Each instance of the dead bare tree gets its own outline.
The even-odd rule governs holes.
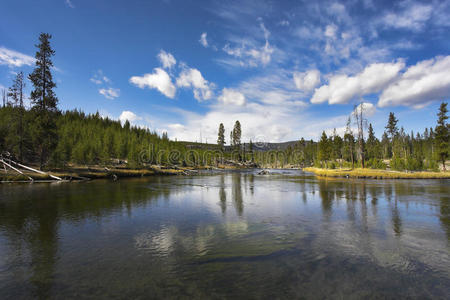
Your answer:
[[[8,101],[8,95],[6,91],[6,89],[2,89],[2,93],[3,107],[5,107]]]
[[[364,129],[367,128],[367,119],[364,118],[364,104],[362,101],[357,107],[355,104],[354,113],[355,118],[355,122],[357,125],[358,131],[357,135],[358,143],[358,150],[361,162],[362,168],[365,168],[365,146],[364,133]]]

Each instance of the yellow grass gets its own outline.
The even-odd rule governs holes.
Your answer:
[[[342,177],[361,178],[384,179],[437,179],[450,178],[450,172],[433,172],[429,171],[411,172],[404,172],[394,171],[375,169],[363,169],[359,168],[355,169],[325,169],[310,167],[302,169],[305,171],[314,173],[318,176],[329,177]]]

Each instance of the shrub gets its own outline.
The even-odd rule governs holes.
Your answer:
[[[423,163],[422,159],[421,159],[414,157],[410,157],[406,159],[406,166],[405,166],[407,170],[414,171],[419,170],[423,170]]]
[[[385,170],[387,167],[385,163],[380,159],[374,158],[370,158],[366,163],[367,167],[373,169],[381,169]]]
[[[352,168],[352,163],[351,162],[343,161],[342,166],[344,168]]]
[[[398,171],[402,171],[406,169],[405,162],[405,160],[401,158],[396,157],[392,158],[392,159],[390,163],[391,169],[398,170]]]
[[[424,165],[424,169],[431,170],[436,172],[440,171],[439,168],[439,167],[438,163],[434,160],[427,160],[425,164]]]

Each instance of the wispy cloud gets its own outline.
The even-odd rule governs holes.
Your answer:
[[[205,32],[204,31],[201,35],[201,36],[199,41],[202,46],[206,48],[209,46],[207,39],[207,33]]]
[[[237,43],[235,41],[233,46],[229,43],[225,44],[223,51],[230,56],[234,57],[237,61],[234,65],[245,67],[256,67],[261,65],[264,66],[268,65],[271,61],[271,58],[274,51],[274,48],[270,45],[269,40],[270,33],[265,26],[264,23],[260,22],[259,25],[264,37],[264,42],[262,45],[255,41],[250,39],[244,39],[246,38],[239,39]]]
[[[290,24],[291,23],[287,20],[281,20],[278,24],[281,26],[289,26]]]
[[[391,27],[396,28],[414,30],[422,30],[431,16],[433,11],[433,6],[415,3],[411,3],[410,1],[406,1],[408,2],[403,4],[401,10],[397,12],[389,12],[380,20],[383,25],[387,27]]]
[[[110,88],[101,88],[103,89],[99,89],[99,93],[108,99],[112,99],[116,98],[120,96],[120,89]]]
[[[21,67],[25,65],[30,66],[34,64],[35,60],[36,59],[30,56],[4,47],[0,47],[0,64],[6,65],[10,67]]]
[[[101,87],[101,88],[98,89],[99,94],[104,96],[105,98],[110,99],[114,99],[119,97],[120,95],[120,89],[111,87],[112,81],[105,75],[104,74],[102,70],[97,70],[89,80],[93,83]]]
[[[98,85],[104,84],[108,84],[111,83],[110,79],[104,75],[102,70],[97,70],[90,79],[90,81]]]
[[[66,5],[71,8],[75,8],[75,7],[71,0],[65,0]]]

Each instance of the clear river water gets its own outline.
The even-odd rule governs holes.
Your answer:
[[[443,299],[450,296],[450,180],[391,180],[319,179],[308,173],[292,170],[273,170],[273,175],[257,175],[257,170],[231,172],[206,172],[196,176],[176,176],[152,177],[114,181],[98,180],[87,182],[27,184],[0,184],[0,299],[90,299],[165,299],[172,298],[219,299],[223,298],[270,299],[305,299],[318,298],[349,299],[386,298],[390,299],[409,298]]]

